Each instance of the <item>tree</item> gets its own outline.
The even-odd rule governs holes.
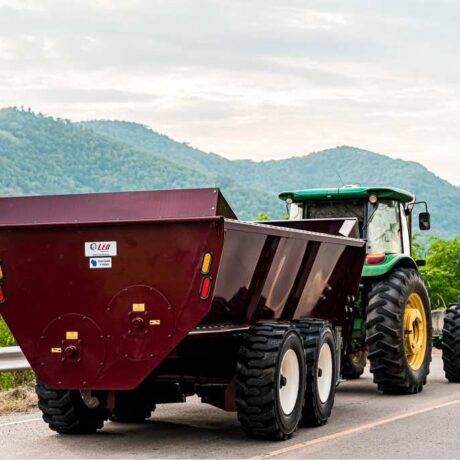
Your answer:
[[[260,212],[256,218],[256,221],[266,221],[270,220],[270,216],[269,214],[265,212]]]
[[[426,260],[426,266],[421,268],[421,272],[429,290],[432,307],[431,309],[444,308],[451,303],[456,302],[460,300],[460,236],[450,240],[437,238],[430,239],[429,245],[425,252]],[[421,250],[417,247],[418,251]]]

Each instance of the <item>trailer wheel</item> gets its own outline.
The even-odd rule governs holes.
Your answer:
[[[360,378],[360,377],[364,372],[367,360],[367,352],[364,350],[357,350],[356,352],[348,354],[344,359],[342,366],[341,375],[344,379],[351,380]]]
[[[236,403],[238,418],[245,433],[250,437],[282,440],[290,438],[297,428],[300,420],[304,398],[306,378],[305,365],[305,355],[301,337],[295,327],[288,324],[262,323],[252,327],[243,337],[238,356],[236,376]]]
[[[143,391],[140,388],[135,390],[127,391],[119,391],[115,393],[115,405],[114,409],[109,417],[111,421],[119,423],[141,423],[150,418],[151,414],[155,409],[155,405],[150,402]]]
[[[422,391],[428,374],[431,358],[432,336],[431,314],[429,298],[424,283],[415,269],[398,268],[384,279],[376,284],[370,293],[367,309],[366,328],[366,342],[369,350],[368,357],[370,361],[370,372],[374,374],[374,382],[378,384],[378,389],[384,393],[407,394],[413,394]]]
[[[447,381],[459,383],[460,381],[460,303],[450,305],[445,314],[442,339],[442,356],[444,364],[444,370]]]
[[[333,334],[328,324],[323,321],[305,319],[299,322],[298,327],[303,338],[306,354],[307,382],[305,396],[305,404],[302,413],[302,424],[305,426],[320,426],[326,424],[331,414],[334,402],[337,376],[335,341]]]
[[[104,408],[105,401],[98,407],[94,409],[88,408],[84,403],[78,391],[58,390],[53,389],[41,382],[37,380],[36,387],[36,392],[38,396],[38,405],[43,415],[43,420],[48,424],[50,429],[61,434],[88,434],[93,433],[102,428],[105,420],[108,418],[108,411]]]

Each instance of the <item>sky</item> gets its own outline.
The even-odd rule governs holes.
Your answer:
[[[0,106],[23,106],[51,115],[74,120],[97,119],[121,119],[143,123],[175,139],[230,158],[279,159],[341,145],[349,145],[420,163],[451,183],[460,184],[460,0],[309,1],[257,0],[15,0],[0,0]]]

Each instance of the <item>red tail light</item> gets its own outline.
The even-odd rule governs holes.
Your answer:
[[[205,278],[203,278],[200,289],[200,296],[202,299],[206,299],[209,295],[211,290],[211,278],[207,277]]]
[[[3,290],[1,286],[0,287],[0,303],[3,303],[5,300],[5,298]]]
[[[380,253],[371,253],[366,256],[366,264],[372,265],[377,264],[379,264],[383,262],[385,258],[385,255],[386,254],[378,252]]]

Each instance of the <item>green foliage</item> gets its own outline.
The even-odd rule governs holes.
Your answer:
[[[5,390],[33,382],[35,378],[35,374],[30,369],[25,371],[20,371],[8,372],[0,373],[0,390]]]
[[[12,335],[4,321],[0,316],[0,347],[11,346],[17,345]]]
[[[432,307],[433,309],[444,308],[451,303],[460,301],[460,236],[449,240],[445,240],[438,238],[432,238],[425,252],[426,262],[426,266],[420,270],[429,290]]]
[[[258,221],[269,221],[270,219],[270,218],[269,214],[265,212],[260,212],[262,213],[259,213],[255,220]]]
[[[29,370],[25,371],[20,371],[8,372],[0,373],[0,389],[7,389],[12,388],[16,386],[28,383],[33,381],[35,377],[33,372]],[[11,346],[17,345],[11,333],[2,318],[0,316],[0,347]]]

